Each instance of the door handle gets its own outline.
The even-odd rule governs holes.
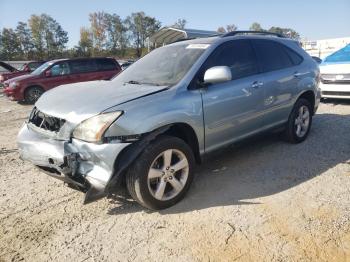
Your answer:
[[[294,77],[299,77],[305,75],[306,73],[295,72],[294,75]]]
[[[252,82],[254,83],[250,86],[253,88],[257,89],[263,86],[263,82],[259,81],[254,81],[256,82]]]

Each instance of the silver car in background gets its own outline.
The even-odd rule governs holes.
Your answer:
[[[144,207],[155,210],[170,207],[182,199],[189,188],[194,175],[193,169],[196,163],[200,163],[205,155],[242,139],[270,129],[282,128],[288,141],[292,143],[299,143],[305,140],[310,130],[313,115],[316,111],[320,100],[318,64],[294,41],[277,35],[252,34],[233,32],[222,36],[178,42],[155,50],[136,62],[111,81],[95,81],[62,86],[45,93],[37,102],[28,120],[21,129],[18,136],[18,145],[21,157],[31,162],[49,175],[62,180],[70,186],[86,193],[85,204],[114,192],[125,183],[130,195]]]

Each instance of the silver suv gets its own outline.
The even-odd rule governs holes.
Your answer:
[[[112,193],[125,184],[131,196],[144,207],[155,210],[170,207],[182,199],[189,188],[194,176],[193,168],[207,154],[249,136],[268,130],[282,127],[289,142],[299,143],[305,140],[310,130],[312,119],[320,101],[319,82],[319,68],[312,58],[295,41],[276,35],[253,34],[234,32],[222,36],[177,42],[155,50],[135,63],[111,81],[97,81],[65,85],[45,93],[37,102],[28,120],[21,129],[18,136],[18,146],[22,159],[29,161],[48,174],[65,182],[70,186],[86,193],[85,204]]]

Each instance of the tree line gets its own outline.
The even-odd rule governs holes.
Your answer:
[[[299,33],[294,30],[290,28],[274,27],[276,26],[270,27],[272,28],[266,29],[262,28],[260,24],[256,22],[255,22],[250,26],[249,30],[254,31],[264,32],[277,33],[299,41],[300,40],[300,36]],[[222,26],[217,29],[218,32],[220,33],[224,33],[238,30],[238,27],[234,24],[230,24],[226,26],[226,28]]]
[[[68,34],[56,20],[47,14],[31,15],[27,22],[20,21],[15,28],[3,28],[0,32],[0,60],[47,60],[64,57],[112,56],[122,58],[140,57],[147,52],[147,39],[161,28],[161,22],[154,17],[149,16],[143,12],[137,12],[131,14],[125,18],[121,18],[118,14],[114,13],[100,12],[89,13],[89,26],[80,28],[80,39],[76,46],[67,49],[68,38]],[[268,30],[264,30],[258,23],[253,23],[250,29],[256,31],[269,31],[284,34],[296,39],[300,38],[299,34],[293,30],[287,28],[273,27]],[[225,27],[219,27],[217,31],[221,33],[237,30],[237,28],[233,23]],[[182,29],[186,27],[187,21],[184,19],[178,19],[175,23],[170,26]]]

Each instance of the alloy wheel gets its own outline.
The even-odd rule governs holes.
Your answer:
[[[310,115],[309,108],[306,106],[304,105],[300,107],[294,123],[295,127],[295,131],[296,135],[300,138],[304,137],[308,131],[308,130],[310,123]]]
[[[151,165],[148,174],[147,181],[149,190],[153,197],[161,201],[166,201],[172,199],[178,195],[184,188],[186,184],[188,178],[189,172],[189,164],[187,159],[184,153],[176,149],[168,149],[157,156]]]

